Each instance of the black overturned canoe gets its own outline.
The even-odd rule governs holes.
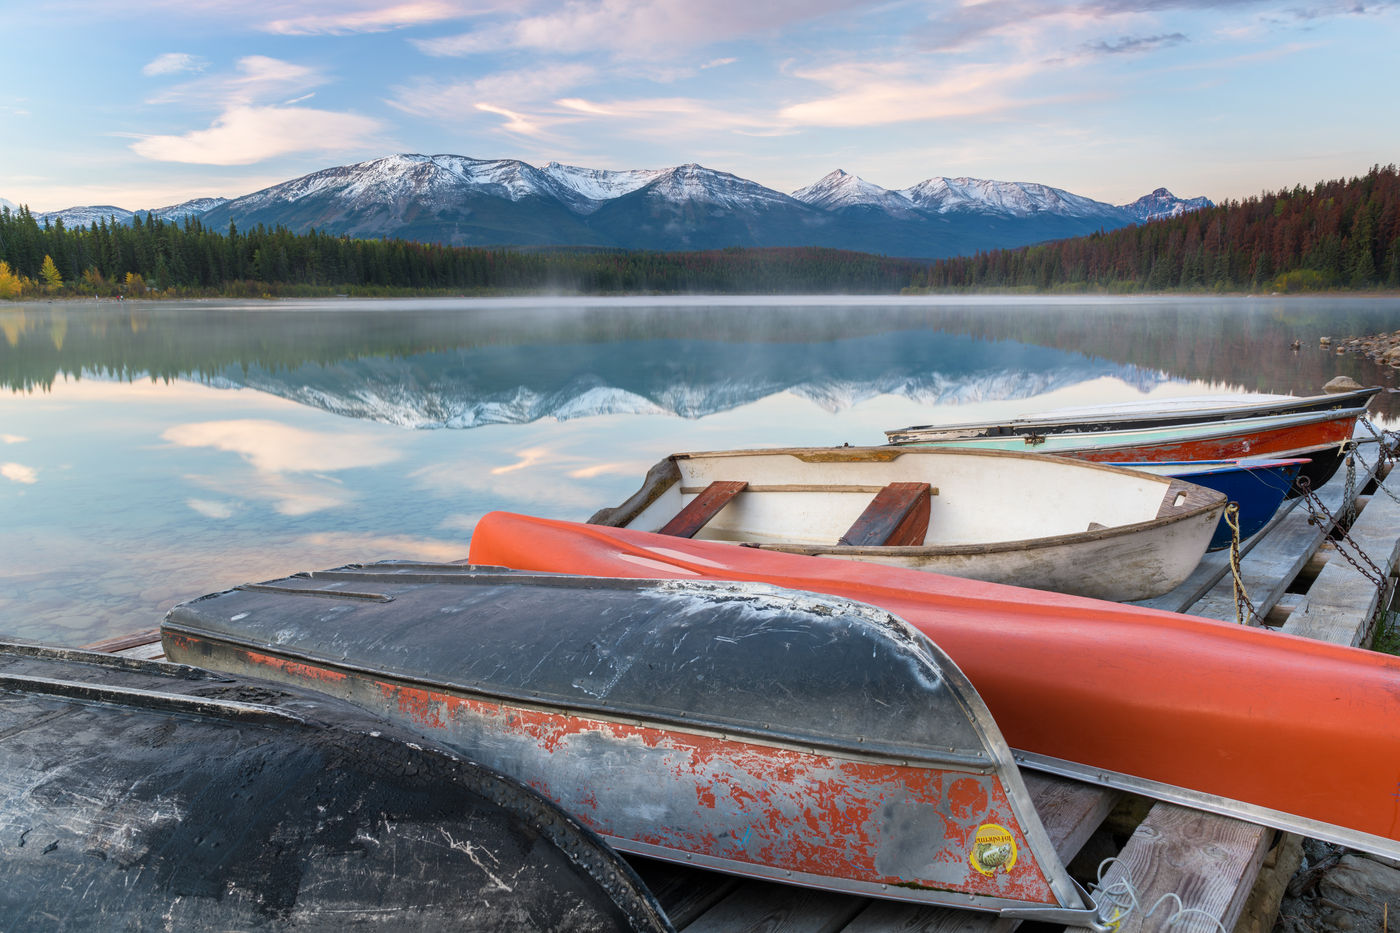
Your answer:
[[[0,850],[6,882],[0,889],[0,926],[7,930],[426,930],[666,931],[671,925],[629,866],[594,834],[540,795],[455,753],[320,694],[185,667],[71,650],[0,643]]]
[[[743,875],[885,898],[998,911],[1005,916],[1080,924],[1093,920],[1092,906],[1061,866],[994,720],[960,671],[933,643],[887,612],[852,601],[752,584],[619,580],[520,573],[501,569],[388,562],[305,574],[207,596],[171,610],[162,629],[166,654],[191,663],[313,686],[420,730],[542,791],[624,851]]]

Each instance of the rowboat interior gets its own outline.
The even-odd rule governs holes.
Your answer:
[[[640,490],[616,509],[604,509],[590,519],[594,523],[739,544],[948,547],[973,546],[1080,534],[1149,522],[1197,508],[1213,496],[1190,484],[1135,472],[1056,458],[981,451],[881,447],[875,448],[786,449],[677,454],[653,467]]]

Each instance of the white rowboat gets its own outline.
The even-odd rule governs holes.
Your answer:
[[[675,454],[653,467],[639,490],[617,508],[600,510],[590,522],[796,553],[881,563],[958,576],[1114,600],[1140,600],[1169,591],[1191,574],[1205,550],[1227,500],[1221,494],[1172,478],[1043,455],[955,449],[886,446],[866,448],[806,448]]]

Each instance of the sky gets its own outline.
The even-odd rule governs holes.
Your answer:
[[[1400,0],[561,0],[278,0],[0,0],[6,52],[0,59],[0,198],[41,212],[88,204],[147,210],[202,196],[236,197],[318,170],[405,152],[562,163],[602,169],[661,168],[694,161],[789,193],[839,168],[893,190],[941,175],[1043,183],[1119,205],[1163,185],[1179,196],[1225,200],[1364,172],[1400,160]]]

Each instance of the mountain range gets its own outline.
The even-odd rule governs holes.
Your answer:
[[[682,250],[732,247],[821,246],[912,258],[935,258],[1081,235],[1149,221],[1211,206],[1206,198],[1179,199],[1162,187],[1126,205],[1112,205],[1041,184],[933,176],[906,189],[887,190],[840,169],[788,195],[743,178],[692,163],[665,169],[613,171],[549,163],[541,168],[513,159],[482,160],[456,155],[399,154],[361,163],[325,169],[235,199],[203,198],[149,211],[167,221],[196,217],[207,227],[267,225],[368,238],[390,237],[460,246],[575,247]],[[112,217],[123,223],[142,212],[101,205],[35,215],[73,227]]]

